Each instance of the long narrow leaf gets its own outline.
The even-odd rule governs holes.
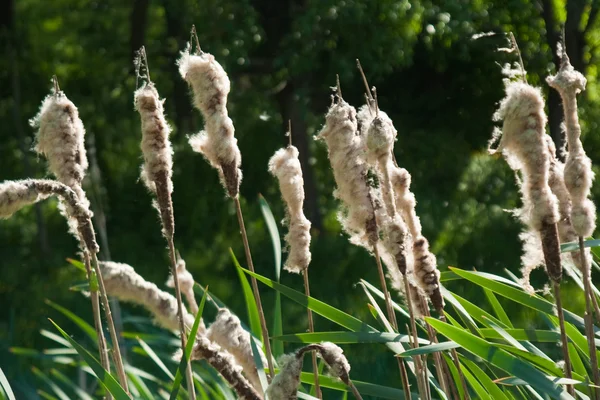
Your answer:
[[[64,338],[69,341],[72,346],[77,350],[79,354],[93,371],[101,385],[113,395],[116,400],[131,400],[128,395],[111,374],[107,372],[93,356],[84,348],[67,334],[60,326],[50,319],[50,321]]]
[[[241,270],[242,269],[232,250],[230,249],[230,253],[239,276],[246,305],[251,329],[253,335],[258,338],[262,338],[262,329],[260,323],[259,313],[255,297],[252,289],[248,280]]]
[[[573,399],[569,394],[550,380],[541,372],[527,363],[505,351],[466,331],[462,330],[433,318],[425,318],[438,332],[459,344],[466,350],[482,358],[501,369],[511,374],[528,382],[535,388],[556,398],[565,399]]]
[[[177,396],[183,377],[183,372],[187,369],[187,364],[194,346],[195,340],[201,320],[207,296],[207,289],[205,289],[203,296],[199,305],[197,314],[187,340],[185,350],[182,355],[182,357],[176,372],[170,395],[170,400],[175,400]]]

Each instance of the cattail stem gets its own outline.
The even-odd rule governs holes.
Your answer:
[[[90,285],[90,296],[92,307],[94,322],[98,343],[101,364],[104,369],[110,373],[110,363],[107,345],[102,326],[101,314],[99,302],[99,297],[97,285],[94,278],[94,273],[91,268],[91,263],[89,253],[88,251],[84,251],[84,263],[88,280]],[[106,393],[106,399],[108,400],[112,399],[111,393]]]
[[[361,396],[356,387],[351,380],[347,383],[350,388],[353,394],[357,400],[363,400],[362,396]]]
[[[268,331],[256,278],[251,275],[251,281],[255,300],[257,304],[262,332],[263,340],[265,347],[270,379],[273,379],[274,375],[274,369]],[[248,240],[247,233],[244,222],[239,197],[235,196],[233,199],[235,206],[243,243],[248,266],[251,272],[255,273],[253,262]]]
[[[568,351],[568,339],[566,334],[564,318],[564,314],[562,306],[560,291],[560,282],[553,281],[553,286],[554,294],[559,322],[561,339],[561,344],[565,365],[565,376],[568,380],[572,378],[571,363]],[[566,387],[569,394],[575,396],[574,388],[573,385],[567,385]]]
[[[99,266],[95,251],[90,251],[91,259],[91,263],[97,276],[100,293],[107,323],[113,346],[113,356],[119,382],[124,390],[129,393],[126,374],[124,368],[119,346],[119,342],[112,316],[110,305]],[[91,221],[89,221],[89,225],[91,226]]]
[[[404,286],[406,295],[407,307],[409,311],[410,327],[411,334],[413,339],[411,343],[413,349],[419,348],[416,323],[412,302],[412,298],[410,293],[411,289],[408,281],[408,277],[404,276]],[[429,392],[429,388],[428,381],[427,377],[426,356],[415,356],[415,361],[424,374],[421,376],[423,389],[427,392]],[[426,394],[426,398],[431,398],[430,394]]]
[[[402,359],[401,361],[399,357],[396,357],[399,368],[402,385],[404,393],[405,399],[411,399],[410,385],[409,382],[405,364],[403,360]]]
[[[317,360],[317,354],[313,350],[312,355],[312,362],[314,378],[315,388],[315,393],[317,398],[322,399],[322,393],[320,388],[319,379],[319,374]],[[310,289],[308,275],[308,269],[304,269],[303,272],[305,295],[310,298]],[[312,333],[314,332],[314,324],[312,312],[307,306],[307,315],[309,328],[309,332]]]
[[[177,314],[179,326],[182,352],[186,350],[186,332],[183,314],[183,306],[177,270],[177,265],[174,242],[174,215],[171,195],[169,189],[167,173],[165,171],[161,171],[155,175],[156,195],[163,227],[163,232],[168,244],[171,271],[175,288],[175,295],[177,302]],[[193,375],[189,359],[186,366],[186,379],[188,394],[192,400],[196,398],[193,380]]]
[[[594,384],[596,386],[593,390],[593,394],[592,398],[599,399],[600,395],[600,372],[598,368],[598,362],[596,350],[591,301],[595,294],[592,291],[590,283],[590,267],[585,253],[583,237],[579,236],[579,244],[580,258],[582,262],[584,288],[586,305],[585,326],[586,335],[588,343],[590,355],[590,363]]]
[[[186,332],[183,314],[182,298],[177,271],[177,264],[173,236],[168,236],[167,239],[168,243],[171,268],[175,289],[177,304],[177,310],[180,332],[181,347],[184,352],[186,348]],[[193,376],[193,373],[190,360],[188,359],[186,367],[186,377],[188,394],[192,400],[196,398]]]
[[[383,292],[389,321],[393,329],[397,332],[398,328],[396,317],[391,302],[391,298],[388,291],[378,248],[375,242],[373,246],[374,254],[376,261],[380,282]],[[402,382],[406,397],[410,399],[410,386],[408,380],[407,372],[403,361],[397,358]],[[420,376],[420,366],[416,365],[417,372],[416,372],[420,395],[422,388]]]
[[[465,394],[465,399],[470,399],[468,389],[460,363],[458,358],[458,354],[455,348],[451,350],[451,355],[456,368],[460,379],[461,385]],[[439,319],[443,322],[447,322],[445,315],[441,311]],[[460,398],[457,392],[456,394],[456,398]]]
[[[446,374],[445,365],[439,352],[433,352],[434,361],[436,368],[436,374],[442,390],[445,393],[450,393],[450,389],[448,381],[448,375]],[[436,332],[430,324],[426,323],[429,341],[432,343],[439,343]],[[425,315],[430,316],[428,307],[425,307]]]

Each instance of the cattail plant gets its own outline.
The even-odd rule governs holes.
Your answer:
[[[178,277],[180,289],[187,302],[191,312],[195,316],[198,312],[198,305],[195,297],[194,290],[195,281],[192,275],[186,268],[186,262],[180,255],[177,251],[177,267],[176,269]],[[174,277],[170,275],[166,283],[167,287],[175,288]]]
[[[557,224],[559,219],[558,202],[549,185],[550,154],[545,137],[546,116],[544,112],[544,101],[540,90],[522,81],[512,82],[506,81],[506,97],[502,100],[494,118],[503,121],[502,134],[498,147],[494,150],[489,149],[491,153],[501,152],[512,169],[519,172],[522,180],[521,187],[522,207],[518,214],[528,230],[528,237],[535,237],[529,241],[539,242],[542,246],[537,248],[537,254],[542,254],[548,276],[552,280],[561,333],[562,348],[565,361],[565,376],[571,379],[571,365],[568,350],[568,343],[564,323],[564,318],[560,294],[560,282],[562,278],[562,269]],[[573,385],[567,385],[570,394],[574,395]],[[528,251],[533,251],[534,247],[530,245]]]
[[[263,397],[242,374],[242,368],[236,362],[234,357],[228,352],[221,349],[220,346],[210,341],[206,336],[202,335],[197,338],[191,356],[191,360],[198,360],[205,359],[214,369],[218,371],[237,393],[240,399],[251,400],[263,400]]]
[[[80,203],[89,211],[89,202],[82,187],[82,182],[88,165],[84,143],[85,130],[76,107],[59,88],[57,77],[53,76],[54,92],[44,99],[38,115],[31,120],[32,127],[37,128],[35,150],[39,154],[45,156],[48,161],[48,168],[58,181],[68,186],[75,192]],[[99,248],[96,242],[90,212],[87,219],[72,217],[69,202],[63,206],[63,213],[68,219],[71,233],[86,246],[81,246],[84,253],[84,259],[91,290],[91,298],[96,328],[101,352],[106,352],[106,342],[102,332],[99,301],[101,297],[107,322],[113,345],[113,355],[120,384],[128,392],[127,381],[121,356],[119,343],[108,299],[98,264],[97,255]],[[107,355],[101,355],[102,362],[108,371],[110,364]],[[98,283],[97,287],[93,282],[97,279]],[[98,296],[97,288],[100,292]]]
[[[234,133],[234,125],[227,112],[227,99],[230,89],[230,81],[222,66],[215,60],[214,56],[201,50],[194,26],[192,28],[192,39],[185,49],[177,62],[181,76],[192,88],[194,105],[201,113],[205,122],[205,130],[191,137],[189,142],[193,150],[202,154],[207,160],[218,172],[227,195],[233,199],[239,224],[248,265],[251,271],[255,272],[239,199],[239,189],[242,177],[241,167],[241,155]],[[252,275],[251,279],[254,296],[257,304],[270,377],[274,377],[274,371],[268,331],[256,278]],[[196,45],[194,50],[192,40]]]
[[[150,312],[154,319],[157,325],[172,331],[179,331],[178,305],[175,297],[169,293],[160,289],[156,284],[146,281],[143,277],[136,273],[134,268],[126,263],[108,262],[100,262],[100,267],[104,277],[105,285],[108,294],[122,301],[142,306]],[[184,324],[187,329],[190,330],[194,322],[194,315],[183,308]],[[198,332],[201,333],[206,330],[202,320]]]
[[[585,322],[594,382],[596,386],[600,386],[600,374],[596,352],[592,306],[595,295],[592,291],[591,272],[591,256],[589,251],[584,248],[584,238],[592,235],[596,226],[596,211],[594,203],[589,199],[594,174],[591,167],[591,161],[587,156],[580,139],[581,129],[579,122],[576,95],[585,89],[587,79],[571,65],[566,50],[563,46],[559,46],[558,51],[561,62],[560,68],[557,74],[547,78],[547,83],[553,88],[558,91],[562,99],[568,148],[566,162],[562,171],[564,180],[564,190],[559,193],[565,203],[570,198],[570,210],[564,209],[565,214],[570,211],[570,215],[565,215],[566,221],[570,222],[563,234],[565,240],[570,241],[576,237],[579,243],[579,257],[573,255],[573,261],[581,270],[583,277],[586,307]],[[594,397],[600,397],[600,389],[596,387]],[[600,320],[600,315],[595,316]]]
[[[303,275],[305,292],[306,296],[310,296],[310,290],[308,274],[308,268],[311,260],[310,245],[311,238],[310,234],[311,222],[304,216],[303,205],[305,196],[303,179],[298,149],[292,145],[291,121],[288,128],[289,145],[277,151],[271,158],[268,165],[269,172],[278,179],[281,194],[286,204],[287,214],[287,223],[289,227],[289,233],[284,237],[290,252],[283,268],[289,272]],[[318,398],[322,398],[319,382],[316,352],[312,352],[312,363],[314,376],[315,392]],[[314,332],[314,323],[311,309],[307,308],[309,332]]]
[[[344,383],[349,386],[356,399],[362,400],[362,398],[349,376],[350,366],[340,347],[330,342],[324,342],[317,344],[311,344],[301,348],[293,353],[284,355],[279,359],[280,370],[279,374],[275,377],[267,389],[267,395],[270,400],[297,400],[297,389],[300,382],[300,374],[302,370],[304,354],[309,351],[317,351],[327,365],[332,376],[338,378]]]
[[[173,190],[172,178],[172,148],[169,140],[170,128],[164,117],[163,104],[153,83],[150,78],[146,53],[143,46],[139,51],[135,62],[136,68],[136,75],[140,77],[140,68],[145,67],[145,82],[134,92],[134,105],[140,115],[142,136],[141,147],[144,158],[144,163],[142,169],[142,179],[147,187],[156,197],[155,205],[159,212],[162,225],[162,232],[168,244],[171,272],[174,284],[177,303],[177,313],[179,321],[179,328],[182,351],[186,346],[186,333],[181,293],[179,282],[174,242],[174,232],[175,228],[173,204],[171,195]],[[186,379],[188,392],[191,398],[195,400],[195,392],[191,364],[188,359],[186,370]]]
[[[393,152],[394,143],[396,139],[397,133],[392,121],[386,113],[380,110],[375,87],[370,89],[359,59],[357,65],[365,85],[365,91],[366,104],[359,110],[358,119],[361,126],[360,131],[369,164],[378,177],[379,185],[385,208],[377,212],[378,224],[382,226],[383,236],[381,253],[387,255],[382,258],[392,265],[389,270],[397,269],[401,274],[403,283],[402,287],[408,307],[411,331],[413,338],[411,345],[414,349],[418,347],[416,322],[415,318],[424,315],[423,304],[427,305],[421,294],[421,290],[413,284],[413,263],[420,261],[409,256],[407,249],[411,244],[411,238],[415,231],[409,232],[404,217],[399,213],[394,188],[391,177],[393,172],[397,169]],[[416,356],[415,363],[418,373],[419,391],[422,397],[430,398],[427,374],[426,357]],[[444,390],[448,391],[446,385],[441,357],[438,353],[434,353],[434,357],[439,380]],[[414,228],[418,221],[412,220],[410,226]],[[435,341],[435,335],[430,335],[430,340]]]
[[[380,281],[384,295],[388,317],[394,329],[398,328],[381,262],[378,245],[379,238],[376,217],[376,211],[370,187],[367,182],[368,165],[366,161],[361,137],[357,133],[358,128],[356,110],[343,99],[338,76],[337,83],[337,92],[332,98],[332,103],[326,115],[326,123],[317,138],[325,141],[337,188],[334,192],[334,196],[341,201],[342,209],[337,215],[343,229],[350,237],[350,242],[363,247],[374,254],[376,260]],[[398,360],[399,367],[404,389],[409,395],[408,380],[404,366],[402,361]]]
[[[239,318],[233,314],[226,308],[220,308],[215,320],[209,327],[206,333],[207,338],[228,352],[234,357],[236,362],[242,369],[245,377],[259,394],[263,394],[262,388],[252,351],[251,340],[254,340],[248,332],[242,328]],[[262,352],[260,355],[264,362],[267,362]]]

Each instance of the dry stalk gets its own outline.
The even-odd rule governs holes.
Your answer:
[[[312,357],[312,364],[314,377],[315,389],[315,393],[317,398],[322,399],[322,393],[320,388],[319,379],[318,365],[317,360],[317,355],[314,350],[311,355]],[[305,294],[308,297],[310,297],[310,289],[308,275],[308,268],[303,271]],[[309,328],[309,332],[312,333],[314,332],[314,325],[312,311],[307,306],[307,315]]]
[[[256,278],[251,275],[251,280],[253,292],[259,313],[259,317],[262,331],[263,340],[265,347],[268,367],[269,369],[269,376],[272,380],[274,376],[274,369],[270,341],[259,290]],[[247,262],[251,272],[255,273],[255,271],[249,244],[240,203],[239,196],[235,196],[233,199],[240,229]]]

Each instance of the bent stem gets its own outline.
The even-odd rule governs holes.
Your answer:
[[[322,393],[320,388],[318,367],[317,360],[317,355],[315,351],[312,351],[312,363],[314,376],[315,390],[316,397],[322,400]],[[304,269],[303,272],[305,295],[310,298],[310,289],[308,275],[308,269]],[[309,329],[310,334],[314,332],[314,324],[312,312],[307,306],[307,313]]]
[[[266,322],[256,278],[251,275],[251,279],[254,296],[257,304],[263,339],[269,371],[269,376],[272,381],[274,375],[274,368],[272,358],[272,354]],[[248,266],[251,272],[255,273],[254,267],[244,222],[240,203],[239,196],[235,196],[233,199],[235,206],[243,243]]]
[[[595,386],[592,398],[596,399],[600,398],[600,376],[596,351],[592,309],[591,301],[594,295],[591,288],[591,282],[590,267],[587,261],[584,248],[583,237],[578,237],[579,243],[580,257],[583,268],[583,278],[586,304],[585,327],[586,335],[588,343],[590,355],[590,365],[592,369],[594,384]]]
[[[572,378],[571,365],[570,357],[568,351],[568,339],[566,334],[564,318],[564,314],[562,306],[560,291],[560,283],[556,281],[553,281],[553,287],[555,300],[558,316],[560,328],[561,344],[565,366],[565,376],[568,380]],[[573,385],[566,385],[566,389],[570,395],[575,396],[574,388]],[[592,353],[595,355],[595,349]],[[592,339],[592,345],[594,342]],[[589,355],[592,357],[592,354]]]

